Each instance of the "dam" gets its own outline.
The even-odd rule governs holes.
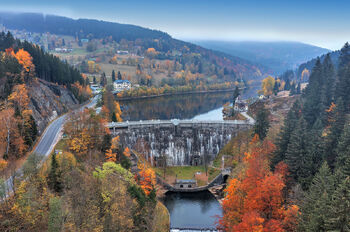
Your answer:
[[[112,135],[120,137],[120,142],[123,146],[127,146],[133,149],[137,146],[148,152],[147,158],[154,166],[158,166],[159,157],[166,157],[166,162],[167,166],[200,165],[213,161],[219,152],[239,131],[248,130],[254,125],[254,120],[250,118],[246,120],[180,120],[176,119],[170,120],[157,120],[116,122],[108,123],[108,127]]]

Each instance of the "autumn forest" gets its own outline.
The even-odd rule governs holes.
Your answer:
[[[138,2],[130,11],[130,3],[118,3],[102,0],[103,4],[79,2],[79,7],[67,4],[69,17],[42,13],[0,12],[0,231],[64,231],[177,232],[186,231],[247,232],[350,232],[350,45],[344,40],[343,33],[325,23],[317,22],[311,16],[316,13],[309,9],[299,30],[292,27],[288,17],[277,17],[281,13],[295,17],[290,4],[284,3],[278,6],[265,2],[273,14],[261,16],[257,6],[246,6],[244,2],[225,3],[225,10],[218,2],[204,5],[190,1],[183,6],[179,3],[145,3]],[[116,14],[121,21],[137,22],[146,27],[113,22]],[[91,15],[101,14],[97,19],[81,19],[87,12]],[[327,37],[333,29],[340,38]],[[319,23],[325,34],[314,27]],[[152,29],[155,25],[169,32]],[[169,8],[177,12],[175,18]],[[337,15],[332,18],[339,23]],[[280,19],[282,27],[277,27]]]

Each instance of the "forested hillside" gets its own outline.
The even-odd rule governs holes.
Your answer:
[[[84,79],[77,70],[50,54],[43,52],[38,46],[25,42],[14,39],[10,33],[0,33],[0,155],[0,160],[4,166],[0,166],[0,171],[6,168],[8,162],[11,162],[21,158],[32,148],[37,137],[43,130],[47,124],[52,118],[73,108],[75,104],[78,104],[78,100],[82,101],[87,100],[90,93],[89,88],[85,86]]]
[[[288,69],[295,69],[298,65],[311,59],[329,52],[330,50],[307,44],[295,42],[271,42],[249,41],[203,41],[194,41],[194,43],[203,46],[203,47],[220,51],[260,64],[271,70],[275,75],[279,74]]]
[[[299,66],[297,70],[297,76],[299,79],[302,75],[302,72],[305,70],[312,70],[316,63],[318,59],[318,58],[314,58],[300,65]],[[323,62],[327,55],[329,55],[336,69],[338,66],[338,60],[340,55],[340,51],[335,51],[323,55],[319,57],[319,59]]]
[[[350,83],[350,46],[346,43],[339,53],[338,68],[335,68],[330,55],[326,55],[323,60],[317,59],[311,73],[308,86],[302,96],[301,100],[296,102],[290,111],[281,130],[272,162],[273,169],[281,161],[286,162],[291,178],[287,186],[293,196],[300,196],[293,200],[299,202],[300,210],[300,231],[347,231],[350,225],[349,216],[350,191],[349,186],[350,174],[349,170],[350,164],[350,123],[349,118],[350,108],[349,99]]]
[[[309,83],[300,96],[296,96],[296,100],[286,116],[277,138],[274,131],[269,132],[269,126],[274,123],[270,118],[276,118],[278,109],[271,105],[285,101],[284,97],[273,97],[268,102],[271,111],[261,108],[256,109],[256,124],[253,130],[253,139],[250,133],[241,133],[231,141],[222,153],[227,154],[225,158],[231,156],[234,173],[225,191],[226,195],[223,200],[223,210],[224,214],[220,221],[220,227],[228,231],[347,231],[350,226],[350,145],[350,100],[349,96],[350,86],[350,48],[348,43],[340,51],[339,62],[336,69],[329,54],[322,59],[317,59],[309,79]]]
[[[138,50],[138,54],[147,55],[148,49],[152,48],[156,52],[152,53],[152,57],[160,60],[170,60],[175,64],[181,65],[181,70],[185,71],[189,70],[193,73],[203,74],[211,79],[214,74],[218,77],[214,82],[233,81],[243,78],[250,79],[257,79],[264,75],[267,71],[264,67],[234,56],[220,52],[211,50],[189,43],[175,39],[163,32],[143,28],[138,26],[86,19],[80,19],[76,20],[59,16],[26,13],[18,14],[1,12],[0,15],[0,22],[6,27],[10,29],[23,30],[30,32],[44,33],[48,32],[52,34],[74,36],[79,42],[81,39],[98,40],[103,40],[104,45],[112,40],[118,43],[123,44],[126,49]]]

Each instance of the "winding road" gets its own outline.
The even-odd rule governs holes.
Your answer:
[[[67,113],[57,118],[51,122],[42,135],[39,140],[33,152],[41,156],[43,161],[44,160],[50,155],[60,138],[62,134],[64,124],[67,117]],[[98,95],[93,98],[92,98],[90,102],[80,107],[78,110],[82,110],[85,108],[91,108],[95,106],[98,100],[99,96],[100,95]],[[6,193],[11,193],[13,189],[13,177],[11,176],[5,182]],[[22,170],[20,167],[20,169],[16,171],[18,175],[22,175]]]

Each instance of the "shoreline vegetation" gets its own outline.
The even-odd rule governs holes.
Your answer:
[[[179,86],[175,87],[165,86],[160,88],[150,87],[142,87],[135,89],[119,92],[116,96],[116,100],[121,101],[131,100],[138,99],[153,98],[165,96],[170,96],[174,95],[187,94],[211,93],[220,92],[226,92],[233,91],[238,84],[227,82],[220,84],[215,84],[207,86]],[[240,90],[241,89],[249,88],[249,86],[240,86]]]

